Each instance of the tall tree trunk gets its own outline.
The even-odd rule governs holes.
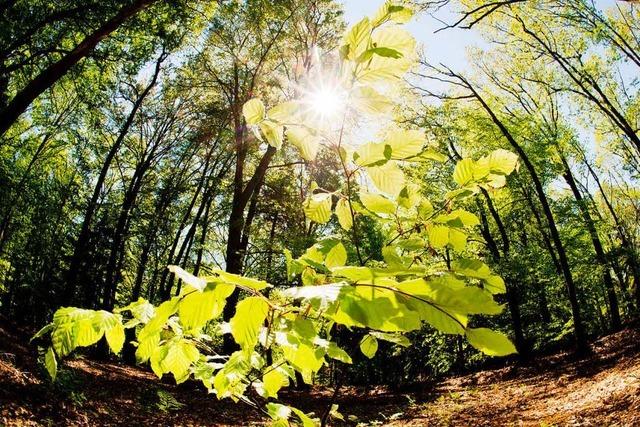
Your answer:
[[[213,198],[210,196],[206,204],[206,208],[202,218],[201,231],[194,268],[193,273],[196,276],[198,276],[202,263],[203,256],[210,222],[210,209],[213,203]]]
[[[96,292],[95,285],[85,280],[82,286],[83,291],[79,299],[75,295],[78,284],[78,277],[84,267],[84,260],[89,244],[92,221],[98,207],[98,201],[112,162],[120,148],[132,125],[136,115],[143,102],[157,82],[162,63],[167,55],[163,52],[157,60],[153,76],[150,82],[136,100],[114,143],[111,147],[104,161],[91,198],[87,206],[79,235],[75,245],[67,275],[65,295],[65,301],[70,304],[79,302],[86,307],[94,307],[96,302]]]
[[[453,76],[457,78],[470,90],[474,98],[478,101],[494,123],[521,159],[530,175],[535,187],[537,195],[544,212],[552,239],[558,255],[558,259],[565,283],[574,323],[574,331],[577,353],[585,353],[589,351],[586,334],[583,323],[575,285],[564,246],[557,228],[555,220],[541,181],[533,164],[524,150],[506,127],[490,107],[475,89],[465,78],[458,75]]]
[[[104,293],[102,305],[104,310],[112,310],[115,303],[115,296],[120,278],[120,272],[118,266],[119,257],[123,254],[126,237],[126,230],[130,214],[134,206],[142,185],[144,176],[150,165],[148,161],[144,161],[136,170],[127,190],[121,207],[113,237],[109,258],[106,270],[103,291]]]
[[[614,221],[621,244],[624,249],[629,267],[635,284],[636,309],[640,311],[640,267],[637,256],[636,250],[630,242],[622,224],[610,200],[606,193],[596,172],[587,160],[583,152],[583,164],[586,166],[597,185],[600,193],[610,214]]]
[[[601,267],[603,272],[603,279],[608,299],[611,321],[611,329],[617,332],[621,327],[621,323],[618,302],[612,277],[611,278],[610,266],[608,262],[596,228],[587,206],[577,186],[576,182],[566,159],[562,153],[559,153],[564,169],[563,177],[571,189],[582,215],[593,245],[596,256],[596,260]]]
[[[179,224],[167,258],[167,262],[170,263],[180,262],[174,260],[175,254],[182,236],[182,232],[186,226],[191,216],[193,210],[208,180],[210,171],[210,164],[213,153],[213,147],[207,153],[202,172],[195,191],[188,207],[185,211]],[[172,278],[169,278],[169,274],[168,269],[164,268],[161,277],[160,282],[158,287],[161,300],[168,300],[171,295],[171,288],[173,285]]]
[[[127,20],[158,0],[137,0],[124,6],[118,11],[118,13],[89,35],[70,52],[44,70],[15,95],[5,108],[0,111],[0,135],[4,134],[9,128],[30,105],[40,95],[66,74],[77,63],[92,52],[98,43],[115,31]]]
[[[486,241],[495,263],[498,265],[503,261],[509,262],[510,241],[503,222],[493,203],[489,194],[485,189],[481,189],[486,204],[492,217],[498,228],[502,242],[502,257],[496,242],[492,235],[484,208],[481,202],[477,201],[478,210],[480,214],[481,222],[481,231]],[[505,279],[507,304],[510,312],[515,341],[516,348],[521,357],[528,358],[528,351],[522,325],[520,309],[517,294],[516,284],[510,276],[506,276]],[[457,150],[451,139],[449,139],[449,146],[455,158],[461,161],[462,157]]]
[[[243,146],[239,151],[237,157],[235,180],[236,185],[234,191],[231,214],[229,218],[228,237],[226,252],[226,271],[235,274],[242,274],[242,270],[244,261],[243,232],[245,228],[245,209],[254,192],[259,192],[268,167],[276,151],[275,147],[269,146],[262,158],[252,177],[247,184],[243,187],[244,164],[245,154]],[[233,317],[239,298],[239,292],[237,288],[228,299],[223,311],[223,320],[228,321]],[[237,345],[228,334],[224,334],[223,350],[225,354],[230,354],[237,349]]]

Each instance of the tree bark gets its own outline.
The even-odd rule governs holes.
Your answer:
[[[122,7],[117,14],[88,36],[70,52],[58,61],[52,64],[44,70],[15,95],[5,108],[0,111],[0,135],[4,134],[9,128],[40,94],[48,89],[82,59],[91,53],[98,43],[115,31],[127,20],[157,0],[137,0]]]
[[[596,228],[587,206],[577,186],[574,178],[567,161],[563,154],[559,153],[565,170],[563,176],[568,185],[569,185],[583,217],[585,224],[590,235],[596,256],[596,260],[603,270],[603,280],[606,290],[610,313],[611,329],[615,332],[621,328],[621,324],[619,306],[612,277],[610,272],[611,268],[607,261],[605,253]]]
[[[132,125],[136,115],[143,102],[157,82],[162,63],[167,55],[163,52],[156,62],[154,73],[150,82],[136,100],[114,143],[111,147],[104,161],[91,198],[87,206],[79,235],[75,245],[67,275],[65,297],[66,303],[80,303],[86,307],[93,307],[96,302],[95,284],[89,283],[85,280],[83,286],[83,293],[78,300],[75,295],[79,273],[83,266],[83,260],[89,245],[91,224],[98,207],[98,200],[112,162],[120,148]]]
[[[586,334],[583,323],[575,285],[564,246],[557,228],[554,217],[547,198],[541,181],[533,164],[524,150],[486,102],[467,80],[460,76],[456,75],[465,85],[471,92],[474,98],[478,101],[494,123],[516,152],[524,164],[531,177],[548,224],[550,233],[558,254],[558,259],[564,279],[571,308],[572,316],[574,323],[574,331],[577,353],[585,353],[589,351]]]

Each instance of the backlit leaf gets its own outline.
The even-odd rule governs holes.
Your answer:
[[[348,199],[340,198],[336,204],[335,213],[338,219],[339,224],[343,229],[348,231],[352,228],[353,224],[353,219],[351,213],[351,208],[350,210]]]
[[[377,339],[373,336],[369,334],[364,337],[360,342],[359,347],[362,353],[369,359],[373,358],[377,351],[378,347],[378,343]]]
[[[267,302],[262,298],[258,297],[248,297],[239,302],[236,308],[236,313],[230,321],[231,333],[235,340],[244,351],[249,351],[253,348],[257,341],[259,331],[267,315],[269,306]]]
[[[516,353],[516,349],[509,339],[504,334],[485,328],[479,328],[475,329],[471,328],[466,330],[466,337],[471,345],[482,352],[490,356],[505,356],[511,354]]]
[[[320,193],[316,194],[313,194],[306,199],[304,206],[304,210],[306,217],[315,222],[323,224],[329,221],[331,214],[331,194],[327,193]]]
[[[255,98],[246,102],[243,106],[243,115],[248,125],[254,125],[259,123],[263,121],[265,116],[265,107],[261,100]]]

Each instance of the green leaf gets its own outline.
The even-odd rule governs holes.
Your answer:
[[[301,341],[295,345],[283,346],[283,354],[285,358],[296,370],[300,372],[307,383],[311,383],[313,373],[317,372],[322,366],[325,360],[324,358],[325,352],[322,348],[316,348],[308,341]]]
[[[396,211],[396,205],[393,201],[388,199],[381,195],[364,191],[360,191],[359,196],[361,201],[365,208],[375,213],[380,214],[394,215]]]
[[[445,226],[441,225],[434,225],[429,228],[427,233],[430,245],[434,248],[437,249],[445,247],[449,242],[449,228]]]
[[[139,298],[137,301],[133,302],[126,306],[116,311],[117,312],[130,311],[135,320],[139,322],[146,323],[155,315],[155,307],[145,299]]]
[[[331,194],[327,193],[319,193],[317,194],[312,194],[305,202],[303,207],[306,217],[315,222],[323,224],[329,221],[331,214]]]
[[[370,331],[370,335],[378,339],[390,342],[403,347],[407,347],[411,345],[410,341],[405,335],[387,333],[376,331]]]
[[[68,354],[78,346],[78,324],[82,319],[87,321],[82,329],[84,342],[89,342],[89,340],[96,337],[89,317],[90,313],[86,310],[73,307],[65,307],[57,310],[53,319],[54,329],[51,336],[53,348],[58,356],[63,357]]]
[[[504,280],[500,276],[492,275],[484,279],[484,288],[488,290],[492,294],[502,294],[506,292],[506,286]]]
[[[288,420],[291,414],[291,409],[287,406],[282,404],[276,403],[266,403],[266,407],[268,415],[275,421],[282,420]],[[289,423],[283,424],[288,427]]]
[[[372,29],[369,19],[366,17],[351,27],[344,39],[344,45],[348,46],[346,57],[346,59],[354,60],[359,57],[368,47],[370,40],[370,36]]]
[[[440,215],[434,219],[434,222],[446,224],[452,227],[457,227],[461,228],[466,227],[471,227],[479,225],[480,221],[476,215],[470,212],[466,211],[462,209],[456,209],[445,215]]]
[[[269,120],[265,120],[259,123],[260,129],[266,140],[269,145],[277,149],[281,148],[283,141],[283,137],[284,127]]]
[[[351,93],[351,99],[354,107],[363,112],[374,114],[384,114],[389,112],[393,108],[393,103],[385,96],[380,94],[373,88],[369,86],[359,86]]]
[[[302,158],[308,161],[313,161],[316,157],[320,146],[320,142],[307,128],[300,126],[287,126],[286,135],[288,139],[298,150]]]
[[[490,356],[504,356],[515,353],[517,352],[514,346],[508,338],[504,334],[485,328],[479,328],[475,329],[471,328],[466,331],[467,339],[472,346],[484,353]]]
[[[376,48],[371,48],[362,53],[357,59],[357,62],[364,62],[369,60],[375,55],[387,58],[399,59],[402,58],[403,54],[397,50],[392,48],[382,47],[374,47]]]
[[[377,143],[367,143],[362,145],[355,151],[353,156],[355,164],[359,166],[379,166],[385,164],[391,157],[391,147],[385,144]]]
[[[370,177],[376,188],[382,192],[395,196],[401,191],[405,184],[405,179],[403,171],[394,163],[389,162],[384,165],[377,167],[371,167],[367,168],[367,175]]]
[[[251,351],[257,342],[258,334],[268,313],[269,307],[268,303],[262,297],[248,297],[239,302],[236,308],[236,312],[230,322],[231,333],[235,340],[245,352]]]
[[[235,285],[256,290],[262,290],[271,286],[265,281],[235,274],[226,272],[220,269],[214,268],[208,268],[216,275],[211,277],[204,278],[214,283],[222,282],[228,284]],[[225,298],[232,293],[234,289],[225,288],[216,290],[219,292],[226,295]]]
[[[397,129],[388,133],[384,142],[391,147],[391,159],[408,159],[417,156],[421,153],[426,142],[426,138],[423,132],[418,130],[411,130]]]
[[[459,253],[464,251],[466,247],[467,239],[467,234],[455,228],[451,228],[449,231],[449,244],[453,249],[455,251]]]
[[[54,329],[54,325],[53,323],[49,323],[42,328],[31,338],[30,342],[31,342],[43,336],[48,333],[49,333]]]
[[[455,182],[459,185],[463,187],[467,185],[472,182],[474,177],[473,173],[474,169],[474,161],[471,159],[465,159],[458,161],[454,170],[453,178]]]
[[[115,325],[104,333],[108,344],[110,348],[113,353],[118,354],[122,350],[125,340],[125,333],[122,324],[119,322]]]
[[[348,200],[341,197],[336,204],[335,213],[338,219],[339,224],[343,229],[347,231],[351,229],[353,225],[353,220]]]
[[[509,151],[501,149],[498,149],[489,154],[488,158],[489,162],[489,166],[491,173],[496,174],[503,175],[507,175],[513,172],[516,168],[518,164],[518,156],[515,154]]]
[[[315,421],[319,421],[319,420],[314,421],[313,419],[312,419],[306,414],[300,410],[294,407],[290,407],[291,409],[296,415],[302,423],[302,427],[315,427],[319,424]]]
[[[280,389],[288,385],[289,381],[288,377],[275,367],[274,366],[267,368],[267,372],[263,375],[262,379],[263,397],[268,398],[270,397],[277,398],[277,394]]]
[[[392,26],[378,29],[372,34],[372,40],[376,47],[392,49],[401,53],[402,58],[392,58],[375,55],[358,71],[357,78],[361,83],[381,82],[382,81],[389,82],[401,78],[415,62],[416,58],[415,40],[408,31],[402,29],[396,26]]]
[[[369,359],[373,358],[378,348],[378,343],[377,339],[373,336],[369,334],[364,337],[360,342],[359,346],[362,353]]]
[[[297,117],[300,110],[300,103],[295,101],[288,101],[279,104],[270,109],[267,114],[268,118],[274,121],[285,124],[289,124],[295,121]]]
[[[160,362],[160,366],[163,372],[171,372],[178,382],[184,381],[188,375],[191,364],[198,360],[201,355],[193,343],[180,339],[167,344],[166,354]]]
[[[468,259],[457,259],[452,264],[452,269],[456,274],[468,277],[480,279],[487,279],[492,274],[488,266],[482,262],[478,260]]]
[[[48,348],[45,354],[45,366],[50,377],[52,381],[55,381],[57,373],[57,366],[58,368],[56,357],[54,351],[52,347],[48,347]]]
[[[179,319],[185,331],[198,331],[209,321],[216,318],[221,315],[226,303],[226,299],[234,292],[235,285],[227,283],[216,283],[214,284],[209,284],[204,293],[194,292],[184,297],[179,306]]]
[[[327,354],[330,358],[335,359],[343,363],[351,364],[352,360],[348,353],[342,349],[338,347],[336,343],[330,341],[327,347]]]
[[[325,259],[325,265],[329,268],[331,268],[345,265],[347,260],[347,253],[345,248],[343,244],[339,242],[331,248]]]
[[[255,98],[246,102],[243,106],[243,114],[246,121],[248,125],[254,125],[258,124],[264,120],[265,116],[265,107],[261,100]]]
[[[185,331],[198,330],[216,315],[220,313],[224,304],[219,309],[215,309],[219,306],[219,301],[216,297],[216,293],[212,291],[202,292],[203,293],[193,292],[185,296],[180,303],[178,312],[180,321]]]
[[[99,341],[102,337],[104,332],[94,327],[91,319],[89,318],[78,320],[74,325],[75,331],[74,335],[76,340],[75,344],[80,347],[89,346],[94,344]]]
[[[371,21],[372,26],[376,27],[390,20],[396,23],[400,24],[408,22],[413,15],[413,11],[410,8],[403,6],[397,2],[390,1],[388,0],[380,7],[374,15]]]

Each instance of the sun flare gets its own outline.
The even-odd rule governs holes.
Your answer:
[[[344,108],[345,101],[340,91],[335,88],[329,87],[321,87],[310,93],[309,98],[310,107],[320,116],[324,118],[329,118],[336,117]]]

